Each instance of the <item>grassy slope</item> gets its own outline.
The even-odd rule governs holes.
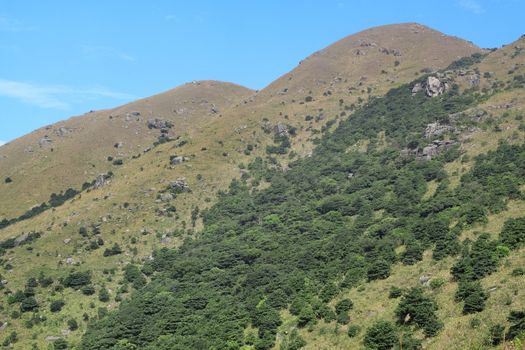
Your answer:
[[[277,93],[281,90],[280,82],[263,91],[245,104],[231,106],[231,111],[188,127],[183,136],[191,142],[180,148],[173,149],[174,143],[164,144],[138,159],[127,161],[124,166],[114,169],[115,177],[107,187],[88,193],[83,193],[81,197],[53,211],[49,211],[31,220],[19,223],[0,232],[3,239],[31,230],[44,230],[44,236],[33,244],[33,250],[29,251],[24,247],[15,248],[6,256],[15,269],[11,272],[1,271],[11,290],[22,288],[25,280],[43,270],[55,277],[63,276],[68,269],[59,262],[70,256],[81,263],[81,269],[92,269],[96,286],[104,285],[115,291],[117,286],[119,267],[130,261],[148,256],[153,248],[161,245],[157,232],[161,235],[183,227],[183,221],[189,222],[188,218],[192,205],[202,206],[210,205],[206,198],[212,201],[217,190],[225,188],[231,179],[240,175],[238,164],[249,161],[255,155],[264,155],[264,145],[271,142],[271,136],[262,132],[261,124],[266,117],[272,125],[279,122],[297,126],[299,131],[294,141],[294,150],[301,155],[307,154],[312,148],[311,140],[317,135],[308,128],[317,129],[344,109],[339,104],[339,98],[344,98],[344,104],[349,105],[368,95],[367,88],[371,88],[373,94],[382,94],[391,87],[410,80],[424,67],[443,67],[458,56],[476,51],[475,48],[461,47],[460,42],[452,41],[457,47],[453,54],[445,53],[438,62],[421,62],[411,58],[412,52],[399,58],[369,48],[367,60],[375,63],[364,67],[355,61],[339,63],[352,68],[346,73],[350,79],[336,86],[320,83],[321,88],[312,92],[314,102],[300,104],[309,91],[298,90],[283,97]],[[79,298],[80,293],[67,290],[54,296],[37,294],[37,300],[42,304],[42,311],[49,319],[44,325],[27,330],[19,320],[8,320],[7,315],[17,307],[5,307],[2,320],[9,322],[3,333],[17,329],[20,340],[15,347],[28,348],[33,341],[45,347],[47,335],[58,335],[65,326],[64,320],[72,316],[79,320],[84,311],[94,316],[97,310],[88,306],[90,301],[100,304],[95,296]],[[180,195],[173,203],[177,208],[180,219],[155,216],[155,210],[161,206],[156,200],[157,193],[169,181],[182,176],[186,177],[194,193]],[[78,231],[79,226],[102,221],[102,235],[107,244],[92,254],[78,249],[81,241]],[[126,254],[102,259],[102,250],[116,241],[125,249]],[[62,313],[52,315],[48,310],[49,301],[61,297],[67,302]],[[190,156],[191,160],[172,169],[167,165],[171,154]],[[326,72],[303,66],[290,74],[319,76]],[[327,118],[322,122],[304,122],[305,115],[318,113],[321,107]],[[48,184],[34,186],[24,185],[41,191],[41,197],[45,198],[53,188]],[[259,145],[250,157],[242,154],[247,142]],[[102,270],[117,267],[117,273],[110,282]],[[28,200],[13,203],[18,211],[27,206]],[[68,337],[74,343],[84,326],[81,321],[81,329]],[[429,51],[414,48],[414,52],[431,57]],[[129,252],[133,245],[139,250],[136,258]],[[321,95],[327,88],[334,90],[330,96]],[[360,86],[357,78],[364,75],[368,77]],[[167,246],[176,245],[179,239],[175,236]],[[96,168],[88,178],[106,169]],[[390,27],[388,32],[381,34],[384,40],[392,33]],[[140,242],[135,245],[130,243],[133,236]],[[62,241],[67,238],[73,239],[67,246]],[[347,93],[350,87],[358,88],[351,94]],[[407,45],[415,46],[415,41],[407,41]],[[4,192],[12,199],[14,192]],[[127,201],[132,211],[123,207]],[[394,63],[398,58],[401,62],[397,68]],[[197,180],[197,174],[202,174],[202,180]],[[149,234],[140,234],[144,228]],[[387,74],[381,73],[383,65]],[[328,76],[334,72],[328,69]],[[400,46],[405,43],[395,42]]]

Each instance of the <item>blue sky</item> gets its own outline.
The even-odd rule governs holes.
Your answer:
[[[482,47],[497,47],[515,40],[524,33],[525,0],[443,0],[439,1],[345,0],[293,1],[275,0],[141,1],[135,0],[82,1],[0,0],[0,143],[11,140],[44,125],[92,110],[117,106],[135,99],[164,91],[191,80],[214,79],[233,82],[259,90],[284,73],[294,68],[301,59],[343,37],[372,26],[402,22],[419,22],[446,33],[467,39]]]

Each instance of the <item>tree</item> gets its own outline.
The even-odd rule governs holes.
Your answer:
[[[364,344],[367,349],[374,350],[388,350],[393,348],[398,341],[398,336],[396,328],[391,322],[381,320],[375,323],[369,328],[368,328],[364,338]]]
[[[369,267],[367,272],[368,280],[370,281],[379,279],[383,279],[387,278],[390,274],[390,264],[386,261],[383,259],[378,259],[374,261],[373,261]]]
[[[500,238],[501,242],[509,247],[509,248],[514,249],[521,247],[525,242],[525,217],[513,219],[513,218],[507,220],[504,224],[504,226],[500,234]]]
[[[50,311],[54,313],[61,311],[65,303],[63,300],[54,300],[50,305]]]
[[[483,289],[479,281],[472,282],[466,281],[460,281],[455,297],[455,301],[464,301],[463,314],[469,314],[479,312],[483,310],[485,306],[485,302],[488,296]]]
[[[20,309],[21,312],[27,312],[32,311],[38,308],[38,304],[36,300],[33,296],[29,296],[31,297],[27,297],[21,302]]]
[[[438,309],[437,303],[429,297],[424,294],[423,289],[419,288],[412,288],[401,300],[395,311],[398,323],[402,325],[407,324],[412,324],[419,328],[422,328],[426,336],[435,336],[443,326],[435,313]]]
[[[110,296],[109,293],[106,288],[102,288],[99,292],[99,293],[98,297],[99,301],[104,302],[108,302],[110,300]]]

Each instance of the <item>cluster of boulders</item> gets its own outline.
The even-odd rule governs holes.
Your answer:
[[[179,193],[188,192],[190,191],[190,187],[184,177],[182,177],[170,182],[169,187],[172,192]]]
[[[289,131],[287,126],[282,124],[279,124],[275,125],[273,130],[275,135],[278,136],[287,136],[289,135]]]
[[[107,174],[99,174],[96,178],[93,187],[95,189],[101,188],[103,187],[109,183],[110,176]]]
[[[429,76],[424,82],[415,84],[411,91],[413,96],[420,92],[420,91],[424,91],[428,97],[434,97],[438,96],[442,94],[449,89],[450,85],[447,79],[443,77],[440,78],[436,76]]]
[[[424,132],[424,136],[426,139],[430,139],[441,136],[442,135],[448,132],[455,131],[455,127],[454,127],[450,125],[445,125],[438,122],[434,122],[436,123],[432,123],[428,124]]]
[[[169,129],[173,126],[171,122],[162,119],[156,118],[154,119],[149,119],[147,122],[147,127],[150,129]]]

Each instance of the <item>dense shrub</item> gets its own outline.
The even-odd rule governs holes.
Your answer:
[[[420,288],[412,288],[405,294],[396,309],[395,312],[397,318],[397,322],[402,325],[414,325],[419,328],[423,329],[426,336],[435,336],[442,327],[442,323],[438,319],[436,312],[438,309],[437,303],[429,297],[424,294],[424,291]]]
[[[367,349],[376,350],[388,350],[393,348],[398,341],[398,337],[396,328],[393,324],[387,321],[379,321],[374,323],[371,327],[367,329],[364,339],[364,344]]]
[[[52,301],[50,305],[50,311],[54,313],[57,312],[61,311],[65,303],[63,300],[54,300],[56,301]]]

